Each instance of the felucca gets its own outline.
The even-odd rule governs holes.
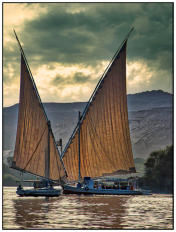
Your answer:
[[[14,32],[20,49],[21,57],[21,66],[20,89],[18,120],[15,149],[12,164],[12,168],[16,169],[22,173],[27,172],[39,177],[41,179],[38,181],[34,181],[34,189],[23,189],[21,182],[17,189],[17,194],[21,196],[49,196],[47,197],[57,196],[61,193],[61,189],[54,189],[53,186],[55,184],[60,184],[62,178],[66,177],[66,172],[55,141],[50,122],[46,114],[31,72],[28,63],[21,45],[14,30]],[[23,182],[24,180],[20,181]]]
[[[67,172],[67,177],[68,183],[63,186],[64,193],[89,194],[115,194],[113,195],[125,194],[129,195],[149,194],[150,191],[138,189],[136,182],[136,178],[129,178],[125,179],[121,178],[116,178],[110,186],[109,181],[110,179],[112,183],[112,176],[122,174],[136,173],[131,144],[127,108],[126,85],[126,48],[128,38],[133,29],[132,28],[116,53],[99,81],[82,114],[79,113],[78,123],[69,140],[62,154],[62,158]],[[111,178],[104,178],[107,176],[111,176]]]

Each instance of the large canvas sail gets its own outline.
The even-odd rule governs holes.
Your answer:
[[[60,180],[60,178],[65,176],[65,172],[62,161],[60,157],[57,149],[52,131],[49,125],[47,117],[44,110],[33,79],[32,79],[23,54],[21,54],[21,72],[20,95],[19,108],[18,119],[18,123],[15,148],[13,160],[12,167],[21,170],[26,171],[33,174],[53,180]]]
[[[135,172],[129,129],[127,106],[126,89],[126,40],[114,59],[96,91],[93,98],[90,103],[88,109],[81,120],[80,131],[80,158],[81,176],[99,177],[105,174],[108,174],[124,172]],[[79,160],[78,159],[78,126],[76,131],[67,145],[63,155],[63,159],[67,172],[68,178],[70,181],[78,179]]]

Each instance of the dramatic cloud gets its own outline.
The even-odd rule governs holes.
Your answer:
[[[3,30],[4,40],[4,69],[3,73],[4,87],[4,104],[10,104],[10,95],[15,96],[14,89],[9,86],[15,86],[19,77],[19,54],[15,39],[11,30],[15,27],[26,54],[27,58],[41,95],[43,101],[83,101],[88,99],[104,69],[131,27],[134,26],[135,29],[128,42],[127,56],[128,66],[128,82],[127,80],[128,93],[131,93],[155,89],[162,89],[166,91],[172,91],[172,60],[173,14],[173,3],[40,3],[16,4],[4,3],[3,8],[4,26]],[[17,98],[12,97],[11,105]],[[49,88],[51,95],[48,92]],[[9,100],[6,100],[7,95]]]

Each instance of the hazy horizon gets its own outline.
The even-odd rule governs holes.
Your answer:
[[[68,104],[75,103],[85,103],[89,101],[81,101],[67,102],[59,102],[53,101],[51,102],[42,102],[42,104],[51,103],[65,104],[68,103]],[[152,90],[148,91],[147,89],[147,91],[139,92],[131,94],[127,94],[127,97],[129,95],[133,95],[143,93],[155,91],[163,91],[164,93],[173,94],[172,92],[167,92],[160,89],[156,90]],[[18,102],[15,103],[11,105],[2,106],[4,107],[2,108],[11,107],[15,105],[20,103]]]

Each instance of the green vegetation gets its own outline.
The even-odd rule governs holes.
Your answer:
[[[13,175],[11,171],[7,165],[3,163],[3,185],[6,186],[16,186],[16,181],[19,180],[16,176]]]
[[[135,166],[137,173],[138,176],[143,176],[144,174],[144,167],[145,159],[141,158],[135,158],[134,160]]]
[[[144,176],[140,178],[139,183],[141,187],[149,188],[153,190],[155,192],[159,192],[172,193],[173,191],[173,146],[167,146],[165,150],[161,150],[152,152],[146,162],[144,163],[145,167],[145,171]]]
[[[16,184],[16,182],[17,178],[10,174],[4,174],[3,177],[3,182],[5,186],[15,186]]]
[[[7,165],[3,163],[3,186],[17,186],[17,182],[15,181],[20,181],[21,179],[21,173],[19,171],[9,168],[8,165]],[[26,180],[36,180],[36,177],[27,173],[23,173],[23,179]],[[23,183],[24,187],[25,186],[31,185],[27,183]],[[12,159],[11,156],[8,161]],[[10,162],[9,165],[10,167]]]

